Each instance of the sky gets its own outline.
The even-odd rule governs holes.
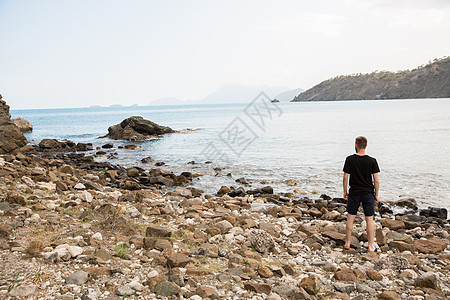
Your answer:
[[[450,55],[450,0],[331,0],[327,1],[249,0],[214,1],[210,0],[126,0],[0,0],[0,92],[12,109],[105,106],[115,104],[130,105],[134,104],[145,105],[158,98],[175,97],[184,100],[201,100],[224,84],[231,83],[254,86],[278,86],[308,89],[328,78],[343,74],[366,73],[376,70],[394,71],[414,68],[433,59]]]

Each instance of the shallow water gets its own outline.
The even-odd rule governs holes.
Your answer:
[[[336,198],[341,196],[342,168],[346,156],[354,153],[354,137],[364,135],[370,140],[366,153],[377,158],[381,170],[380,177],[381,182],[380,195],[381,200],[396,200],[400,197],[413,197],[423,206],[429,205],[450,208],[450,171],[448,159],[450,148],[450,99],[417,99],[411,100],[344,101],[334,102],[284,103],[274,104],[271,117],[254,117],[256,123],[245,112],[246,105],[206,105],[90,108],[30,110],[11,110],[12,117],[23,117],[34,125],[34,132],[26,135],[30,142],[37,143],[43,138],[69,139],[74,141],[91,142],[99,145],[111,141],[105,138],[97,139],[107,133],[107,128],[130,116],[139,115],[156,123],[178,129],[192,128],[197,130],[189,133],[168,135],[160,139],[138,143],[142,148],[135,150],[116,150],[119,157],[110,162],[128,166],[139,164],[142,157],[151,156],[157,160],[166,162],[168,167],[177,171],[191,170],[196,173],[207,174],[197,180],[196,185],[213,192],[223,185],[239,186],[234,180],[244,176],[254,187],[269,183],[279,192],[289,192],[297,188],[306,192],[308,197],[317,198],[322,192]],[[293,188],[284,183],[289,179],[295,179],[299,184]],[[233,129],[243,130],[236,141]],[[227,158],[218,159],[218,153],[224,153]],[[197,164],[186,164],[193,160]],[[321,193],[312,194],[315,189]],[[209,159],[214,163],[205,164]],[[124,142],[114,141],[116,145]],[[222,170],[213,170],[219,166]]]

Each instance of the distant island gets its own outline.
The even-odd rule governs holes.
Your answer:
[[[326,80],[315,86],[296,96],[291,102],[316,101],[351,100],[395,99],[432,98],[450,98],[450,57],[445,57],[440,59],[436,59],[426,65],[420,66],[417,69],[394,72],[384,71],[367,74],[362,74],[339,76]]]

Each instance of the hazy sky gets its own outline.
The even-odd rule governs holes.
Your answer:
[[[307,89],[332,76],[378,70],[411,69],[434,58],[450,55],[450,0],[393,0],[267,1],[226,0],[222,1],[120,0],[0,0],[0,92],[12,108],[76,107],[93,105],[128,104],[147,104],[156,98],[177,97],[181,99],[201,99],[225,83],[238,83],[246,85],[268,85]]]

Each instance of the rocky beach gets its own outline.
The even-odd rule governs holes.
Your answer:
[[[136,167],[126,168],[94,160],[94,154],[105,154],[118,146],[111,142],[94,149],[92,144],[44,139],[37,145],[26,145],[26,140],[11,121],[6,103],[2,100],[0,174],[0,298],[7,299],[331,299],[448,299],[450,295],[450,226],[445,209],[435,207],[419,210],[415,199],[407,198],[377,205],[376,242],[383,250],[383,254],[367,253],[367,240],[362,212],[357,215],[351,250],[343,250],[345,231],[345,200],[321,194],[315,199],[305,198],[300,190],[289,193],[275,193],[272,186],[250,189],[241,186],[243,179],[234,186],[218,186],[216,194],[208,194],[194,186],[193,179],[203,175],[186,171],[179,174],[158,166],[148,157],[148,168]],[[126,126],[121,126],[132,140],[141,139],[141,135],[130,133]]]

